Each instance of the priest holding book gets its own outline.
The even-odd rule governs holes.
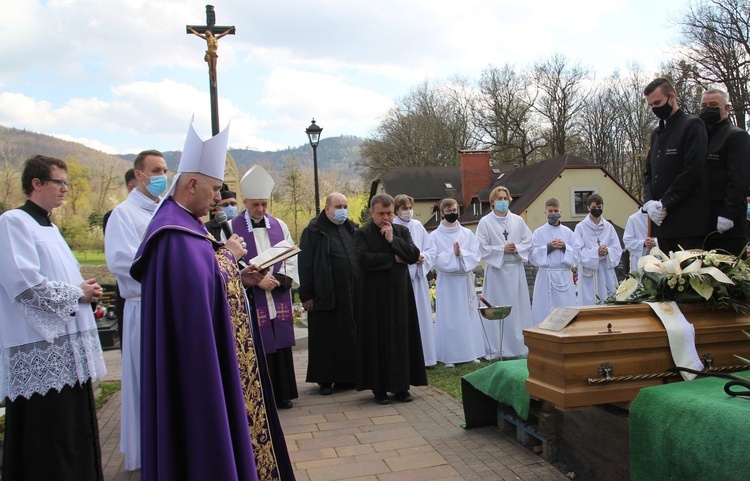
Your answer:
[[[287,409],[292,408],[292,400],[298,397],[291,347],[295,344],[291,290],[300,286],[295,255],[273,265],[260,283],[247,289],[248,297],[252,305],[265,352],[277,407]],[[268,204],[275,183],[269,173],[259,165],[253,165],[242,178],[240,184],[246,210],[232,221],[233,232],[243,238],[247,244],[246,263],[282,241],[291,246],[295,244],[285,223],[267,213]]]

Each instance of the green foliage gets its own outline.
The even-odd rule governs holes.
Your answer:
[[[58,224],[58,226],[63,237],[73,250],[86,251],[103,251],[103,235],[100,227],[90,227],[88,223],[82,219],[74,218]]]
[[[750,312],[748,304],[750,300],[750,267],[744,259],[732,255],[719,253],[715,251],[694,250],[671,253],[669,257],[659,251],[656,255],[652,249],[652,255],[643,257],[641,262],[643,273],[640,286],[637,281],[639,272],[632,272],[618,287],[617,292],[607,299],[608,304],[625,304],[645,301],[706,302],[717,309],[729,309],[742,314]]]
[[[106,260],[105,253],[101,250],[91,250],[83,251],[73,250],[74,255],[80,264],[85,265],[106,265]]]
[[[446,368],[441,362],[435,367],[427,369],[428,381],[430,386],[440,389],[459,401],[462,401],[461,388],[461,378],[465,375],[487,366],[491,363],[483,359],[480,364],[470,363],[457,364],[454,368]]]
[[[103,214],[96,212],[91,212],[88,217],[88,224],[89,228],[101,228],[103,223]]]
[[[114,394],[121,389],[121,381],[103,381],[98,383],[97,387],[101,390],[95,401],[97,411],[104,406],[110,397]]]

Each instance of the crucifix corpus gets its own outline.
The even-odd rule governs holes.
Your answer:
[[[204,58],[208,65],[210,84],[211,115],[212,121],[212,135],[216,136],[219,132],[217,76],[217,62],[218,40],[228,34],[235,34],[235,26],[216,26],[216,17],[213,5],[206,5],[206,25],[186,25],[186,33],[198,36],[206,41],[207,45],[207,49]]]

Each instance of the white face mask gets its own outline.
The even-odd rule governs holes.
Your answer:
[[[403,221],[405,222],[409,222],[413,217],[413,210],[402,210],[399,214],[399,218]]]

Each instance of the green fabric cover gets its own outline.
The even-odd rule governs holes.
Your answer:
[[[528,419],[530,401],[530,397],[525,388],[525,382],[529,375],[526,358],[517,360],[499,361],[462,377],[475,388],[490,397],[502,403],[512,406],[518,415],[525,420]]]
[[[731,480],[750,479],[750,400],[725,394],[723,387],[727,380],[713,377],[646,388],[642,389],[631,405],[630,414],[630,447],[631,481],[688,480]],[[738,376],[750,379],[750,372],[742,372]]]

